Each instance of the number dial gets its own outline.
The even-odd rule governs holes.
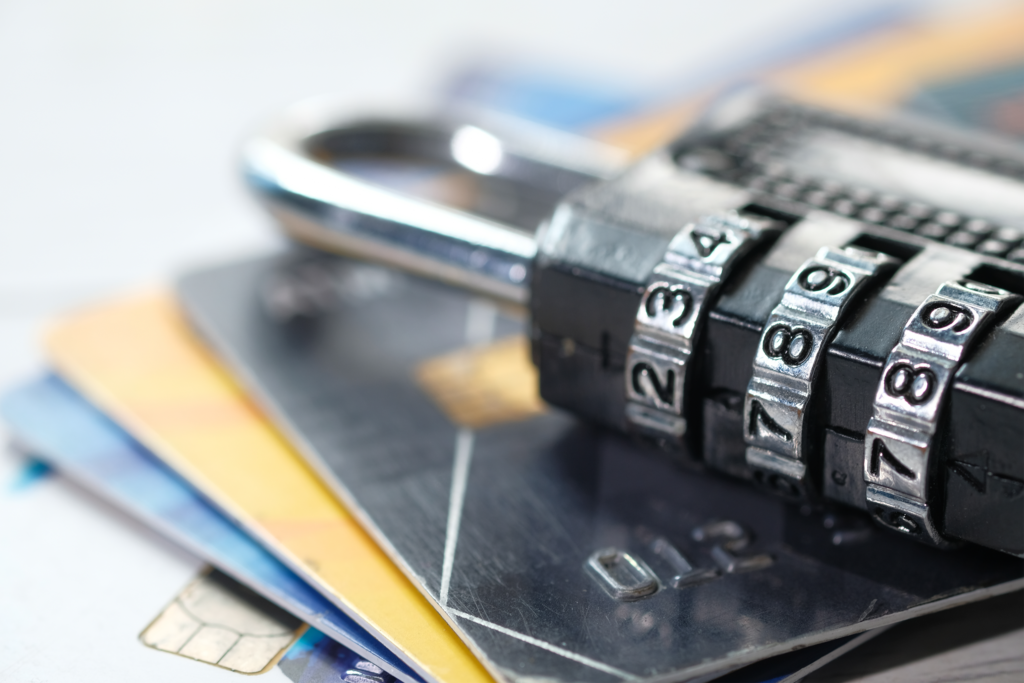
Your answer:
[[[699,339],[707,300],[712,297],[733,264],[765,234],[773,231],[768,220],[749,219],[730,213],[706,216],[682,229],[672,240],[660,263],[653,269],[638,310],[626,360],[625,376],[626,422],[635,430],[662,439],[678,440],[686,431],[684,398],[687,379],[687,364]]]
[[[882,379],[876,391],[875,405],[888,415],[897,414],[931,422],[938,420],[944,394],[942,390],[951,380],[957,364],[947,359],[922,353],[913,348],[897,347],[890,355],[883,369]]]
[[[824,350],[844,312],[850,305],[859,289],[870,279],[895,269],[896,260],[882,254],[851,248],[837,249],[823,248],[796,271],[786,286],[782,299],[767,319],[754,362],[754,371],[745,396],[744,415],[745,461],[755,481],[781,495],[791,498],[805,497],[808,492],[805,434],[807,414]]]
[[[899,362],[891,366],[885,374],[884,389],[889,396],[901,398],[911,405],[920,405],[925,403],[935,394],[937,379],[929,364],[925,363],[916,367],[908,362]]]
[[[992,320],[993,315],[1016,298],[1008,292],[965,281],[951,281],[945,283],[922,303],[908,321],[897,345],[890,353],[882,372],[865,438],[863,466],[867,507],[879,524],[938,546],[948,545],[932,518],[929,484],[938,458],[933,454],[935,437],[941,427],[944,400],[962,359],[984,325]]]
[[[636,331],[643,336],[690,347],[696,330],[696,320],[706,298],[708,286],[705,281],[667,265],[658,265],[645,291],[637,314]]]
[[[799,366],[806,361],[815,345],[812,333],[804,327],[794,326],[787,323],[777,323],[771,326],[765,334],[762,349],[766,356],[772,359],[779,360],[791,367]]]
[[[675,414],[680,414],[682,410],[682,389],[686,369],[685,364],[667,352],[660,351],[656,346],[631,348],[627,360],[628,373],[627,382],[627,397],[633,401]]]
[[[651,324],[658,327],[674,329],[680,327],[689,316],[692,311],[693,296],[686,287],[677,285],[673,286],[665,282],[659,282],[649,287],[645,294],[644,309]]]

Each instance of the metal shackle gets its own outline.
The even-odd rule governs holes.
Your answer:
[[[566,193],[582,185],[609,177],[625,165],[625,153],[602,144],[514,119],[478,112],[431,112],[415,115],[405,106],[401,115],[389,116],[378,106],[369,117],[339,106],[336,101],[317,99],[295,105],[246,143],[242,152],[246,181],[291,238],[321,249],[393,266],[503,300],[525,305],[529,298],[529,275],[536,248],[533,232]],[[352,172],[353,164],[367,158],[431,164],[474,179],[473,205],[505,207],[504,211],[467,211],[447,205]]]

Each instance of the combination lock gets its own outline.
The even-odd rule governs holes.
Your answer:
[[[248,182],[291,237],[321,249],[390,264],[528,307],[533,356],[546,402],[658,445],[680,459],[749,480],[782,496],[805,502],[829,500],[863,509],[882,525],[940,548],[966,541],[1024,557],[1024,149],[1011,142],[915,120],[858,118],[749,92],[723,101],[677,141],[633,163],[594,142],[498,120],[438,115],[419,119],[345,115],[320,102],[298,106],[245,148]]]

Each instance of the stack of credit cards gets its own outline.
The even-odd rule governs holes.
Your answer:
[[[211,565],[137,632],[144,645],[230,670],[305,682],[404,683],[568,681],[795,681],[907,619],[1024,588],[1024,567],[1018,558],[980,549],[944,553],[879,531],[855,511],[822,516],[726,478],[681,469],[617,435],[548,408],[540,399],[522,317],[483,298],[408,274],[295,248],[183,274],[174,288],[129,294],[57,320],[44,341],[52,371],[3,395],[0,410],[22,452],[53,467]],[[1003,17],[916,32],[916,44],[890,26],[874,38],[880,60],[888,41],[900,40],[904,57],[857,96],[887,106],[900,100],[910,108],[1013,135],[1016,119],[1005,114],[1024,94],[1008,86],[1024,61],[1024,50],[1006,47],[1004,24],[1024,18],[1018,10]],[[452,81],[450,99],[528,114],[539,123],[586,126],[634,152],[647,146],[666,116],[678,124],[690,104],[613,96],[567,87],[554,99],[550,80],[506,68],[468,71]],[[920,75],[920,58],[968,34],[976,52],[974,76]],[[800,60],[762,75],[808,96],[830,99],[821,72]],[[829,54],[836,79],[858,82],[846,48]],[[316,298],[316,316],[286,314],[297,298]],[[893,93],[894,72],[921,86]]]

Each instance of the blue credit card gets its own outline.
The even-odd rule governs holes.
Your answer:
[[[337,642],[404,681],[418,682],[422,680],[399,658],[352,619],[311,587],[230,521],[133,438],[56,376],[46,376],[7,393],[0,401],[0,413],[15,435],[38,457],[168,537]]]
[[[1007,137],[1024,140],[1024,62],[1001,65],[995,68],[925,84],[907,103],[907,108],[954,124],[996,132]]]
[[[296,683],[388,683],[394,679],[381,672],[379,668],[361,659],[353,653],[315,629],[309,629],[288,651],[277,665],[287,677]]]

